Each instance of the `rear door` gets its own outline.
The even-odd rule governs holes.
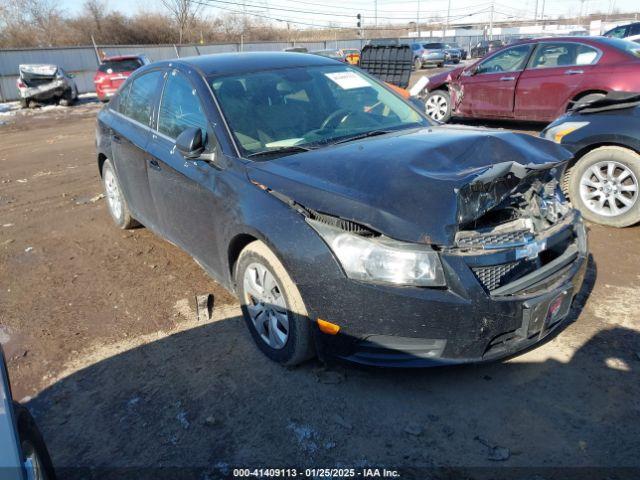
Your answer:
[[[150,192],[147,174],[147,155],[146,150],[151,130],[150,126],[156,110],[157,100],[162,83],[164,72],[160,70],[155,70],[136,77],[122,94],[118,104],[118,111],[114,112],[118,119],[112,123],[111,140],[113,160],[120,185],[134,217],[144,224],[152,228],[157,224],[157,216]]]
[[[221,218],[220,205],[224,203],[225,194],[221,192],[219,179],[225,172],[202,160],[187,160],[175,147],[177,136],[190,126],[200,128],[207,143],[207,151],[220,155],[217,142],[204,110],[202,101],[192,81],[182,72],[174,70],[168,74],[161,98],[156,130],[150,139],[148,168],[151,191],[161,219],[163,235],[192,255],[215,276],[220,271],[220,260],[217,252]]]
[[[516,117],[521,119],[545,121],[553,120],[557,115],[558,111],[572,98],[581,91],[581,86],[589,77],[590,73],[602,55],[601,51],[592,46],[576,42],[540,42],[519,81],[516,94]]]
[[[533,48],[531,44],[523,44],[503,50],[480,62],[472,74],[460,78],[462,102],[458,108],[461,113],[465,116],[510,118],[513,116],[515,91],[518,80]]]

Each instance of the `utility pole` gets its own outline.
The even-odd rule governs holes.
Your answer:
[[[420,35],[420,0],[418,0],[417,4],[416,23],[416,30],[417,36],[419,39]]]
[[[541,13],[540,17],[542,22],[543,28],[545,24],[545,16],[544,12],[545,10],[545,6],[546,0],[542,0]]]
[[[536,0],[535,3],[534,20],[535,21],[537,21],[538,17],[538,0]]]
[[[491,5],[490,15],[489,34],[489,40],[493,40],[493,26],[494,18],[495,4],[494,0],[492,0]]]
[[[448,4],[446,21],[446,25],[444,30],[443,31],[443,41],[446,35],[446,32],[448,29],[449,28],[450,16],[451,0],[448,0]]]
[[[378,25],[378,1],[376,0],[374,0],[375,16],[375,23],[374,23],[377,28]]]

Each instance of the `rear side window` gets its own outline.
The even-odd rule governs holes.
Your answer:
[[[164,91],[159,114],[158,131],[173,139],[177,138],[186,129],[192,127],[197,127],[201,129],[204,138],[205,138],[207,127],[207,121],[196,91],[188,79],[178,72],[174,71],[169,75]]]
[[[594,48],[583,44],[575,43],[543,43],[538,47],[531,64],[531,68],[548,68],[574,66],[590,65],[596,63],[599,57],[599,52]]]
[[[163,76],[163,71],[153,71],[137,78],[133,81],[126,97],[122,99],[125,103],[120,105],[120,110],[124,115],[145,125],[149,125],[154,101],[159,87],[160,87]]]
[[[640,35],[640,23],[634,23],[636,24],[632,24],[629,29],[628,36],[635,36]]]
[[[626,36],[627,30],[627,25],[623,26],[617,27],[609,31],[605,34],[607,37],[618,38],[623,38]]]
[[[103,73],[109,74],[113,73],[117,73],[130,72],[135,70],[143,65],[142,61],[136,58],[131,59],[126,59],[115,61],[106,61],[99,66],[98,70]]]

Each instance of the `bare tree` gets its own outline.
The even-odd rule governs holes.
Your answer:
[[[186,32],[193,23],[201,5],[196,3],[192,0],[160,0],[163,5],[167,8],[177,25],[178,29],[179,43],[183,43],[184,36]]]

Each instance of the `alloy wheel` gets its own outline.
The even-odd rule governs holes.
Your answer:
[[[273,274],[260,263],[251,263],[245,271],[243,281],[245,300],[250,318],[261,339],[270,347],[277,350],[284,348],[289,337],[289,321],[287,304],[281,288]]]
[[[440,121],[446,116],[448,108],[448,102],[446,98],[442,95],[438,94],[433,94],[427,99],[425,103],[425,107],[427,115],[435,120]]]
[[[114,217],[119,220],[123,217],[123,205],[121,193],[115,176],[111,169],[107,168],[104,172],[104,182],[108,205],[111,212]]]
[[[622,163],[614,161],[603,161],[595,164],[585,171],[580,180],[580,195],[583,202],[589,210],[599,215],[610,217],[622,215],[631,209],[637,201],[638,193],[638,180],[632,171]]]

